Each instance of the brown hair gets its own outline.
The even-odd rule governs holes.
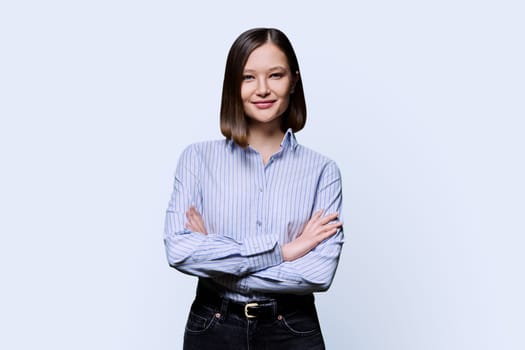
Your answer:
[[[289,67],[292,75],[297,74],[297,79],[291,95],[288,107],[281,117],[281,130],[286,131],[289,127],[295,132],[300,130],[304,127],[306,120],[306,106],[301,78],[299,74],[299,67],[296,55],[290,42],[284,33],[277,29],[271,28],[255,28],[243,32],[233,43],[228,54],[223,84],[221,108],[220,113],[220,126],[222,134],[228,139],[233,139],[239,146],[246,147],[248,132],[245,114],[241,97],[241,87],[244,67],[250,54],[257,48],[268,42],[273,43],[283,51],[287,58]]]

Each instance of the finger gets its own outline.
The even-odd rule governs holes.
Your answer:
[[[318,222],[322,215],[324,211],[325,210],[321,209],[315,212],[307,223],[307,226],[311,224],[314,224]]]
[[[197,227],[203,227],[204,225],[202,221],[203,220],[198,219],[200,218],[195,218],[195,221],[194,219],[193,224]]]
[[[322,238],[322,240],[324,240],[334,235],[338,230],[337,228],[333,228],[333,229],[326,231],[328,232],[323,233]]]
[[[194,214],[190,214],[190,216],[188,218],[188,222],[194,227],[198,227],[200,222],[198,216],[197,218]]]
[[[338,217],[340,215],[336,212],[334,213],[330,213],[332,214],[327,215],[321,219],[321,222],[323,225],[329,223],[331,221],[332,221]]]
[[[322,215],[324,211],[325,210],[321,209],[317,211],[317,213],[316,211],[312,217],[312,219],[316,220],[320,218]]]
[[[302,231],[303,232],[310,230],[310,229],[316,222],[322,214],[323,209],[319,209],[321,210],[316,211],[306,223]]]
[[[189,229],[190,231],[194,232],[198,232],[202,233],[203,230],[197,223],[193,222],[189,222],[185,224],[185,227]]]
[[[203,226],[200,221],[196,220],[194,220],[191,222],[193,227],[198,230],[201,231],[202,226]]]
[[[201,222],[203,222],[203,220],[202,215],[198,212],[196,208],[193,208],[192,210],[192,214],[196,221],[197,220]]]
[[[328,223],[324,226],[330,229],[333,228],[338,228],[342,226],[344,222],[338,221],[334,222]]]
[[[201,234],[206,235],[207,235],[207,232],[206,231],[199,228],[195,227],[191,225],[190,224],[187,228],[192,232]]]
[[[335,222],[333,223],[332,223],[324,225],[322,230],[321,230],[323,233],[334,229],[339,229],[342,225],[342,223],[340,222]]]

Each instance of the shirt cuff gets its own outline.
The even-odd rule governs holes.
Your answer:
[[[241,244],[240,252],[242,256],[247,256],[247,257],[260,254],[273,250],[277,244],[277,238],[273,235],[266,235],[262,236],[256,237],[251,237],[244,240]]]
[[[282,263],[282,257],[281,248],[277,241],[276,237],[272,235],[264,235],[266,236],[255,237],[251,237],[243,241],[241,248],[241,255],[247,258],[246,271],[251,272],[258,271]]]

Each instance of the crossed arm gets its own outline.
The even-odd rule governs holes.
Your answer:
[[[307,223],[301,234],[294,240],[281,246],[283,263],[249,274],[237,281],[237,288],[247,291],[269,292],[308,293],[314,291],[323,291],[329,288],[336,268],[330,262],[337,263],[341,248],[339,242],[342,242],[342,237],[336,237],[331,241],[313,251],[317,247],[325,240],[336,234],[340,229],[342,222],[336,221],[338,213],[322,216],[324,210],[318,210]],[[202,217],[193,205],[186,213],[188,221],[185,226],[192,231],[207,235],[207,231]]]
[[[183,153],[176,173],[174,190],[166,215],[166,222],[164,238],[169,265],[185,273],[201,277],[214,278],[224,275],[234,275],[238,290],[266,292],[305,293],[326,290],[330,285],[335,273],[343,241],[342,225],[340,218],[342,196],[340,174],[334,162],[326,166],[320,179],[315,201],[313,217],[307,222],[303,231],[294,241],[281,245],[277,244],[277,237],[270,235],[258,237],[250,237],[241,242],[234,240],[225,233],[217,234],[207,234],[203,219],[196,208],[192,207],[192,198],[199,196],[196,192],[199,175],[198,156],[193,150],[189,149]],[[331,214],[323,216],[327,212]]]
[[[293,261],[305,255],[323,241],[336,233],[338,229],[342,226],[342,222],[338,221],[332,222],[340,215],[337,213],[332,213],[322,217],[323,209],[317,211],[307,223],[301,234],[293,241],[283,245],[281,249],[282,257],[283,261]],[[195,207],[191,206],[186,213],[188,221],[185,225],[186,228],[194,232],[201,233],[207,236],[207,231],[202,217]]]

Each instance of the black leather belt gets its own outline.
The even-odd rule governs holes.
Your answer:
[[[255,300],[244,303],[226,299],[226,300],[217,293],[211,290],[199,283],[197,290],[196,301],[208,305],[212,305],[219,310],[226,306],[225,312],[249,319],[261,318],[262,319],[270,319],[275,318],[280,314],[290,310],[295,310],[303,308],[312,307],[314,303],[314,299],[313,294],[303,295],[286,294],[272,295],[269,299],[259,300]]]
[[[228,304],[228,312],[232,313],[249,318],[263,318],[268,319],[277,317],[277,301],[261,301],[257,302],[241,303],[230,301]]]

